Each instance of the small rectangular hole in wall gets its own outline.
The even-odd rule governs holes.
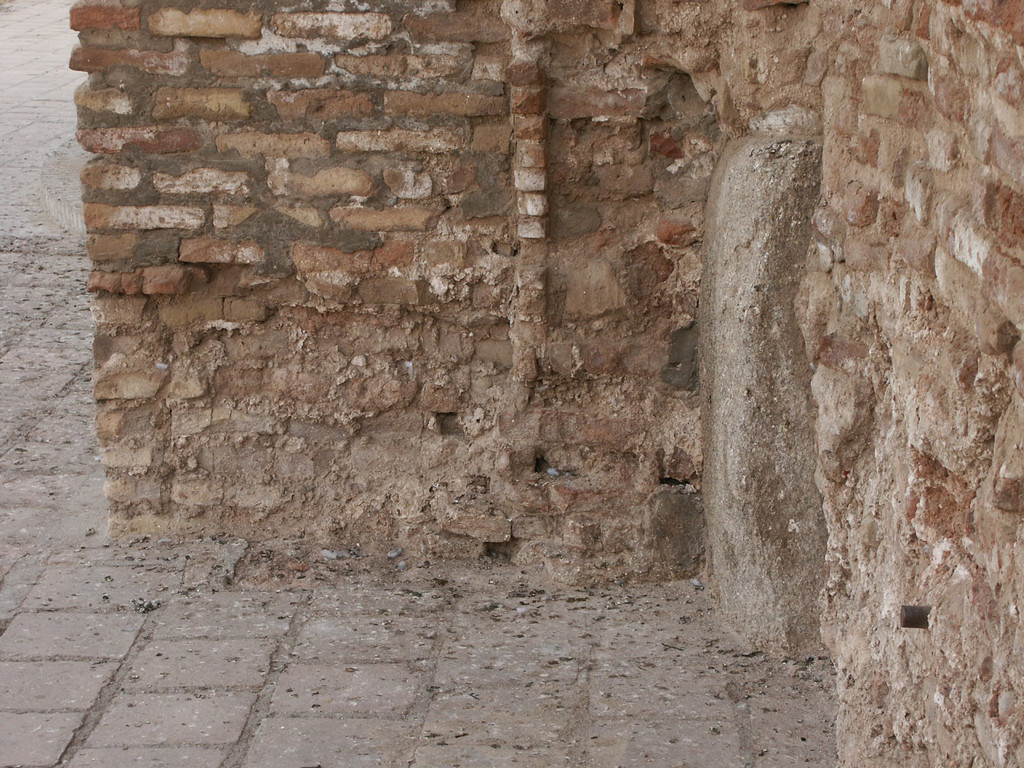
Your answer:
[[[464,436],[464,431],[457,413],[436,413],[435,416],[441,434],[455,436]]]

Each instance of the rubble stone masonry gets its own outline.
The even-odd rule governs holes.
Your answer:
[[[1017,766],[1024,763],[1024,636],[1019,609],[1024,593],[1024,264],[1024,4],[1019,0],[928,1],[452,0],[84,0],[71,11],[81,42],[71,63],[90,77],[77,96],[81,145],[97,155],[82,174],[94,293],[97,422],[115,530],[303,534],[326,545],[396,541],[426,557],[496,555],[574,580],[697,572],[708,549],[712,575],[756,548],[764,579],[741,567],[750,589],[803,594],[776,646],[812,649],[819,626],[805,617],[822,591],[824,639],[840,670],[840,757],[844,766]],[[821,502],[822,515],[787,515],[785,483],[741,525],[739,507],[707,510],[713,525],[704,535],[702,412],[716,412],[699,357],[721,382],[737,364],[772,373],[769,341],[798,328],[790,381],[802,388],[814,429],[773,423],[777,375],[743,375],[746,421],[736,411],[722,457],[771,449],[810,457],[816,489],[799,477],[804,501]],[[790,268],[718,270],[713,305],[739,328],[757,321],[765,345],[720,356],[700,331],[701,276],[716,254],[705,247],[705,218],[721,232],[742,232],[753,213],[735,176],[723,187],[715,169],[746,146],[774,156],[820,156],[820,177],[791,182],[821,195],[812,211],[779,209]],[[714,466],[715,482],[732,484],[721,498],[750,497],[743,466]],[[901,605],[931,605],[928,630],[898,627]],[[744,599],[736,624],[759,642],[757,600]],[[732,255],[759,244],[723,235]]]

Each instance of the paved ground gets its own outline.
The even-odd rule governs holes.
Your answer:
[[[233,540],[110,543],[104,538],[102,479],[91,434],[90,332],[81,237],[63,233],[47,215],[54,152],[65,152],[74,128],[71,95],[79,77],[64,68],[74,37],[65,31],[68,0],[12,0],[0,6],[0,189],[0,766],[69,766],[73,768],[355,768],[363,766],[577,768],[792,766],[833,766],[831,674],[827,660],[783,661],[752,654],[716,626],[707,595],[690,584],[579,590],[553,585],[499,563],[449,568],[386,555],[330,560],[295,543],[255,547]]]

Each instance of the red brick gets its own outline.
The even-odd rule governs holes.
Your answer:
[[[258,12],[242,13],[227,9],[196,9],[186,12],[176,8],[165,7],[153,12],[148,19],[148,25],[153,35],[175,37],[225,38],[258,39],[262,33],[262,17]]]
[[[161,265],[157,266],[147,267],[142,270],[142,293],[149,295],[178,295],[186,293],[195,282],[205,282],[205,274],[201,269],[176,265]]]
[[[173,88],[164,87],[156,89],[153,99],[153,118],[163,120],[184,117],[193,117],[218,122],[244,120],[250,116],[251,109],[245,98],[243,89],[233,88]]]
[[[930,20],[932,9],[930,5],[923,4],[918,7],[917,11],[918,15],[913,26],[913,34],[917,37],[924,40],[930,40]]]
[[[385,113],[426,117],[441,115],[476,116],[498,115],[507,112],[508,106],[505,98],[461,93],[423,94],[407,91],[388,91],[384,98]]]
[[[862,85],[862,111],[866,114],[872,115],[919,127],[929,111],[926,98],[927,90],[922,83],[894,76],[872,76],[864,77]],[[851,117],[856,114],[850,110]]]
[[[431,303],[432,298],[425,281],[391,277],[381,277],[363,280],[358,287],[358,295],[363,302],[369,304],[410,304],[415,305]]]
[[[521,115],[518,112],[514,121],[514,129],[517,139],[528,140],[543,140],[546,135],[547,129],[547,119],[543,114],[537,113],[532,113]]]
[[[1024,144],[1009,137],[997,126],[992,132],[989,151],[990,161],[1004,173],[1020,188],[1024,188]]]
[[[589,117],[638,117],[644,108],[645,92],[638,89],[627,89],[619,91],[586,90],[575,88],[552,88],[549,97],[549,115],[555,119],[571,119]]]
[[[880,144],[880,134],[877,129],[872,128],[868,131],[859,133],[856,137],[852,147],[853,154],[856,161],[864,165],[872,167],[877,167]]]
[[[682,247],[690,245],[701,240],[702,234],[692,222],[688,221],[675,220],[667,218],[661,218],[658,223],[656,231],[656,236],[659,241],[667,245]]]
[[[188,53],[175,51],[166,53],[146,50],[117,50],[78,46],[72,52],[70,68],[77,71],[90,72],[99,72],[121,67],[137,69],[151,74],[181,76],[188,70],[191,59]]]
[[[477,177],[478,170],[477,166],[463,164],[455,167],[449,176],[446,181],[446,188],[449,193],[459,193],[465,191],[475,184]]]
[[[543,84],[543,73],[540,67],[536,62],[530,61],[515,61],[506,67],[505,74],[505,79],[508,84],[514,86],[530,86]]]
[[[330,152],[330,141],[313,133],[277,134],[252,131],[243,131],[237,133],[223,134],[217,137],[216,144],[219,151],[224,152],[237,151],[244,156],[296,157],[325,156]]]
[[[1012,357],[1014,381],[1018,394],[1024,396],[1024,343],[1018,342],[1013,351]]]
[[[510,112],[515,115],[543,115],[546,108],[546,91],[543,87],[535,86],[530,87],[516,86],[511,89],[510,100]]]
[[[868,353],[868,347],[863,343],[842,338],[833,333],[821,339],[817,353],[817,357],[822,364],[833,369],[843,370],[849,367],[848,363],[856,364],[865,359]]]
[[[964,83],[956,79],[948,73],[942,73],[933,70],[929,77],[929,86],[933,96],[936,108],[940,114],[952,121],[965,122],[970,114],[970,95]]]
[[[142,293],[143,281],[141,272],[106,272],[94,271],[89,275],[88,291],[93,292],[103,291],[113,293],[131,295]]]
[[[651,132],[649,139],[650,150],[655,153],[671,159],[679,159],[684,156],[684,152],[676,140],[672,138],[671,134],[666,132]]]
[[[808,3],[808,0],[743,0],[743,8],[747,10],[759,10],[767,7],[784,5],[791,6]]]
[[[990,302],[983,297],[979,297],[975,305],[975,319],[974,328],[980,351],[987,355],[1005,355],[1011,353],[1020,338],[1020,334],[1012,323]]]
[[[141,28],[140,8],[127,8],[119,6],[84,3],[78,3],[70,9],[70,26],[72,30],[80,31],[85,30],[107,30],[111,29],[136,30]]]
[[[419,42],[428,41],[447,41],[473,43],[488,43],[503,42],[511,36],[507,26],[494,16],[468,12],[458,12],[447,14],[434,14],[427,16],[407,15],[402,22],[414,40]]]
[[[1000,29],[1007,34],[1018,44],[1024,44],[1024,2],[1020,0],[994,0],[996,1],[964,3],[965,14],[970,17],[987,23]]]
[[[330,214],[332,219],[341,226],[360,231],[392,232],[397,231],[426,231],[434,227],[441,211],[431,208],[419,206],[397,207],[378,209],[363,207],[339,205],[331,209]]]
[[[993,506],[1004,511],[1019,513],[1024,507],[1024,483],[1018,478],[998,476],[994,480],[992,498]]]
[[[375,106],[367,94],[344,90],[326,89],[309,89],[297,91],[273,91],[267,94],[268,101],[276,108],[279,115],[286,119],[309,119],[326,121],[341,117],[371,115],[375,110]]]
[[[557,411],[549,410],[542,414],[540,426],[540,439],[546,441],[579,444],[625,451],[643,436],[639,423],[631,419],[600,417],[575,412]]]
[[[89,230],[121,230],[198,229],[205,224],[205,211],[201,207],[191,206],[156,205],[152,206],[117,206],[95,203],[86,203],[83,207],[83,213],[86,225]]]
[[[386,273],[393,268],[407,267],[412,263],[415,247],[413,241],[391,240],[375,249],[359,251],[349,251],[306,243],[296,243],[291,250],[292,259],[300,273],[309,273],[339,271],[363,276]]]
[[[678,480],[687,480],[694,477],[697,473],[696,465],[692,456],[682,448],[676,447],[670,455],[665,457],[662,471],[665,476]]]
[[[609,30],[617,28],[622,10],[622,4],[613,0],[547,0],[547,13],[550,19],[558,22]]]
[[[1001,250],[996,249],[991,252],[982,265],[982,293],[988,300],[992,301],[1014,326],[1024,329],[1024,306],[1020,300],[1024,293],[1024,266],[1016,259]]]
[[[931,278],[935,276],[934,265],[934,256],[936,244],[935,236],[928,232],[923,232],[915,235],[905,234],[900,240],[900,247],[894,250],[893,258],[896,263],[901,261],[921,275]]]
[[[984,184],[981,205],[981,218],[983,223],[1009,245],[1018,246],[1024,239],[1024,195],[1009,186],[993,181]]]
[[[197,263],[245,264],[257,264],[263,260],[263,250],[253,241],[240,242],[210,237],[182,239],[179,248],[179,259],[184,262]]]
[[[224,77],[255,77],[268,76],[286,78],[314,78],[322,76],[326,69],[326,59],[317,53],[307,52],[247,55],[233,50],[220,50],[202,49],[199,55],[201,65],[214,73]]]
[[[120,127],[77,131],[77,140],[88,152],[110,154],[134,150],[154,154],[167,154],[191,151],[200,148],[204,142],[198,132],[189,128]]]
[[[293,38],[320,38],[343,41],[358,39],[382,40],[391,34],[392,28],[390,18],[384,13],[349,13],[333,12],[317,13],[301,12],[299,13],[278,13],[271,18],[271,27],[280,35]]]
[[[104,235],[92,234],[87,237],[87,252],[90,259],[94,261],[112,261],[132,259],[138,240],[138,236],[135,232],[117,235]]]
[[[879,207],[877,192],[867,188],[859,182],[852,182],[848,184],[844,198],[844,218],[851,226],[862,227],[868,226],[876,220]]]
[[[1001,60],[997,66],[994,84],[997,95],[1012,106],[1019,107],[1024,106],[1024,69],[1019,65],[1014,57],[1006,56]]]

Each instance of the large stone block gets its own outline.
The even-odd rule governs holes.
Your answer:
[[[794,307],[811,235],[811,216],[818,198],[822,147],[814,141],[754,137],[733,142],[725,151],[713,182],[707,229],[708,252],[701,281],[700,323],[701,390],[706,394],[701,414],[705,456],[702,486],[708,526],[708,552],[724,617],[749,641],[761,647],[807,652],[820,647],[818,597],[824,582],[825,523],[815,482],[815,455],[809,367]]]

